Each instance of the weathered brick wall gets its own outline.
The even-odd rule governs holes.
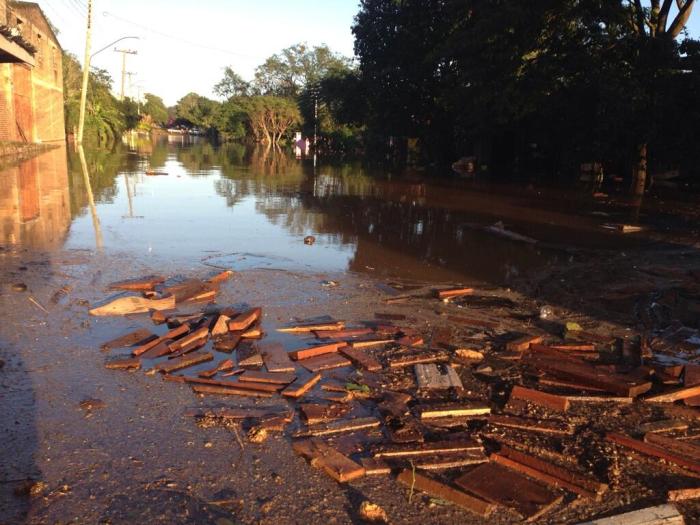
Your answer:
[[[0,141],[5,141],[16,140],[14,125],[15,120],[14,115],[14,109],[12,95],[12,64],[0,64]]]

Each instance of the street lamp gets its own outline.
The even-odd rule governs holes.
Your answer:
[[[139,39],[139,36],[128,36],[120,38],[111,43],[92,54],[89,54],[90,47],[91,33],[92,15],[91,2],[88,3],[88,27],[86,41],[86,47],[85,58],[83,66],[83,74],[80,105],[79,122],[77,138],[77,143],[82,144],[84,125],[88,80],[91,59],[96,55],[110,47],[116,43],[126,39]]]

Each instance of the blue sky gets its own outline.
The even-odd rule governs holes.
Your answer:
[[[126,40],[116,45],[120,47],[136,50],[139,54],[127,56],[127,70],[133,72],[131,94],[135,97],[139,90],[161,95],[169,106],[190,91],[213,97],[212,87],[223,76],[223,68],[230,65],[246,79],[251,79],[255,68],[270,55],[298,42],[306,42],[310,45],[326,44],[335,51],[348,56],[353,56],[353,40],[351,26],[359,4],[357,0],[220,0],[94,0],[93,52],[123,36],[138,36],[140,40]],[[81,61],[84,53],[86,0],[38,0],[46,14],[59,29],[59,39],[64,49],[77,55]],[[115,90],[119,90],[121,74],[121,54],[115,53],[112,46],[94,57],[92,65],[109,70],[113,78]]]
[[[246,79],[251,79],[256,66],[273,53],[298,42],[306,42],[311,45],[327,44],[335,51],[348,56],[353,56],[353,40],[351,26],[359,5],[358,0],[94,0],[94,17],[93,52],[123,36],[138,36],[140,40],[126,40],[119,43],[120,47],[136,50],[139,54],[127,56],[127,70],[133,73],[130,87],[127,78],[127,94],[136,98],[138,91],[161,95],[170,106],[190,91],[213,97],[212,87],[222,76],[223,67],[230,66]],[[84,51],[86,0],[37,0],[58,29],[62,46],[82,59]],[[114,52],[113,46],[95,56],[92,65],[109,70],[115,82],[115,90],[119,91],[121,72],[121,55]],[[700,7],[691,17],[689,31],[696,37],[700,35]]]

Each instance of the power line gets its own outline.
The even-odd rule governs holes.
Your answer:
[[[262,60],[264,57],[245,54],[232,51],[191,41],[178,36],[165,33],[139,23],[126,19],[105,11],[103,15],[140,28],[151,33],[173,40],[181,42],[194,47],[236,56],[258,60]]]

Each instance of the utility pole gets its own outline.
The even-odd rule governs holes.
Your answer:
[[[125,90],[126,66],[126,54],[136,55],[137,51],[133,50],[123,49],[119,49],[115,48],[114,51],[122,54],[122,66],[121,81],[121,85],[120,100],[124,100]]]
[[[92,31],[92,0],[88,0],[87,5],[87,22],[86,35],[85,56],[83,66],[83,73],[80,106],[79,122],[77,140],[77,144],[82,144],[84,128],[86,101],[90,64],[91,35]]]
[[[128,83],[128,90],[127,92],[130,98],[133,98],[133,76],[137,74],[138,73],[127,71],[126,74],[127,75],[129,80]]]

